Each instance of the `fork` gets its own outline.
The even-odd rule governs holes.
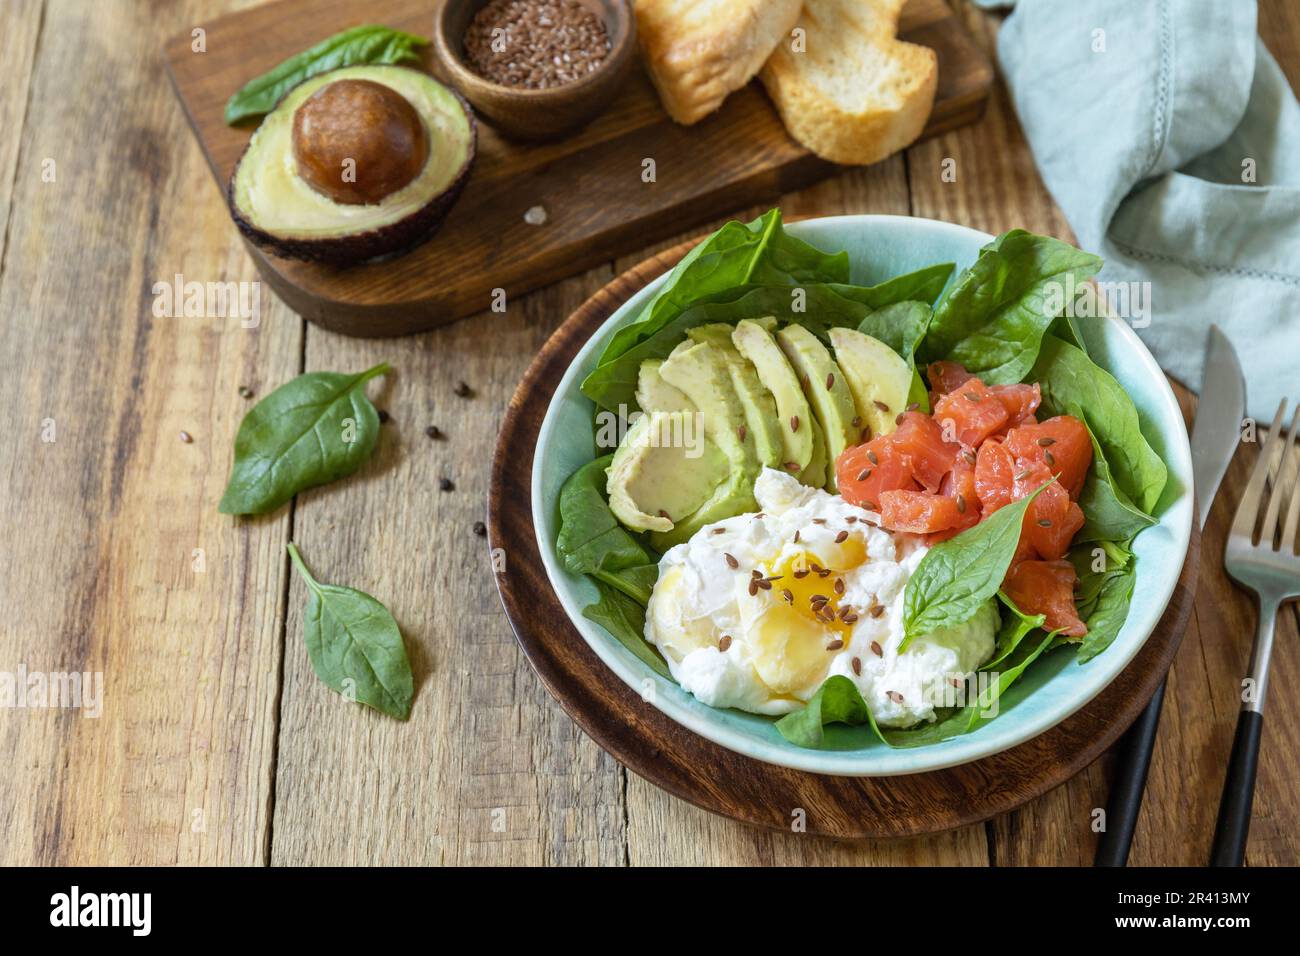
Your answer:
[[[1287,399],[1282,400],[1238,508],[1225,547],[1225,568],[1234,580],[1255,592],[1260,604],[1258,627],[1246,679],[1243,683],[1242,704],[1222,795],[1211,854],[1213,866],[1242,866],[1249,829],[1276,617],[1282,603],[1300,595],[1300,557],[1296,553],[1297,526],[1300,521],[1300,482],[1295,478],[1298,469],[1296,438],[1300,422],[1300,404],[1296,407],[1288,433],[1283,437]]]

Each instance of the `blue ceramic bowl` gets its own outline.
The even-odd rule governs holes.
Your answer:
[[[1159,522],[1136,537],[1137,581],[1129,617],[1111,647],[1085,665],[1061,650],[1041,657],[999,703],[999,715],[970,734],[916,749],[892,749],[876,740],[864,746],[862,729],[828,726],[824,750],[795,747],[779,735],[771,718],[708,707],[648,668],[602,628],[582,616],[582,608],[598,599],[594,586],[582,576],[566,573],[555,557],[558,494],[566,477],[596,457],[591,427],[593,405],[578,389],[615,330],[627,323],[664,280],[660,277],[631,298],[593,335],[565,374],[549,407],[538,439],[533,467],[532,510],[539,547],[550,581],[574,626],[610,670],[609,680],[622,680],[641,694],[651,681],[653,705],[689,730],[745,756],[791,768],[830,775],[879,776],[925,772],[977,760],[1017,745],[1053,727],[1089,702],[1134,658],[1158,622],[1171,597],[1189,545],[1192,516],[1192,470],[1188,438],[1177,401],[1156,361],[1127,324],[1115,318],[1080,323],[1089,354],[1125,387],[1137,407],[1145,435],[1169,467],[1169,481],[1156,511]],[[940,221],[865,214],[789,223],[787,231],[827,251],[848,250],[855,283],[868,285],[935,263],[953,261],[961,269],[972,263],[991,235]]]

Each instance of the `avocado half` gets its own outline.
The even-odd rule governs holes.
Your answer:
[[[400,66],[354,66],[327,72],[307,80],[287,93],[257,128],[235,168],[227,191],[232,217],[242,232],[258,245],[282,257],[349,265],[410,249],[428,239],[446,217],[466,181],[476,151],[476,125],[470,107],[460,95],[426,74]],[[293,149],[294,117],[300,106],[322,88],[339,80],[363,80],[381,84],[399,93],[416,110],[429,140],[428,159],[410,182],[371,204],[341,203],[313,187],[299,172]]]

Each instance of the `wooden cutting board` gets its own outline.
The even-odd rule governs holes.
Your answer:
[[[715,115],[689,128],[669,120],[639,66],[609,109],[585,129],[563,141],[540,145],[511,142],[480,120],[477,158],[466,188],[439,232],[428,243],[397,259],[344,268],[285,260],[249,246],[264,279],[290,307],[319,325],[347,334],[377,338],[420,331],[491,308],[495,288],[505,290],[507,300],[737,209],[762,202],[820,179],[837,169],[791,141],[759,83],[734,93]],[[437,0],[281,0],[204,23],[206,52],[195,52],[190,31],[168,43],[163,52],[173,86],[222,192],[253,129],[227,127],[222,118],[226,99],[250,79],[331,34],[362,23],[378,23],[429,36]],[[994,74],[989,63],[942,0],[910,0],[902,18],[900,37],[936,49],[940,66],[936,101],[924,137],[973,122],[981,116]],[[527,225],[524,212],[540,204],[548,214],[544,226]],[[645,158],[656,160],[656,182],[642,182]]]
[[[653,256],[617,277],[585,302],[545,343],[512,397],[499,436],[491,474],[488,521],[490,546],[508,551],[509,564],[495,579],[516,638],[545,687],[588,735],[627,767],[659,787],[704,809],[751,824],[790,831],[794,808],[803,809],[807,833],[846,839],[908,836],[968,825],[1014,809],[1068,780],[1099,757],[1135,719],[1168,672],[1192,610],[1200,556],[1200,527],[1196,521],[1172,599],[1139,653],[1101,693],[1066,720],[1022,744],[982,760],[928,773],[878,778],[827,777],[771,765],[737,754],[689,731],[644,700],[601,662],[568,618],[548,580],[540,555],[530,507],[533,458],[541,424],[560,380],[591,335],[637,290],[675,265],[693,244],[694,240]]]

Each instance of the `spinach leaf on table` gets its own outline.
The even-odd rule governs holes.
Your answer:
[[[999,591],[1020,539],[1024,517],[1029,504],[1050,481],[1030,494],[1001,508],[983,521],[928,550],[907,582],[904,599],[904,636],[899,648],[900,653],[918,636],[965,623]]]
[[[976,262],[961,273],[935,308],[935,315],[920,349],[922,361],[948,360],[957,362],[989,384],[1010,384],[1024,381],[1038,354],[1040,341],[1060,310],[1053,308],[1049,297],[1062,294],[1068,276],[1077,287],[1101,268],[1102,260],[1063,241],[1014,229],[983,248]]]
[[[293,563],[309,589],[310,597],[304,618],[304,636],[313,669],[322,682],[349,698],[400,719],[408,718],[414,692],[412,672],[398,625],[389,611],[373,597],[356,589],[318,583],[306,567],[295,545],[291,543],[287,546]]]
[[[850,273],[847,252],[828,254],[784,232],[780,210],[775,208],[748,224],[732,220],[691,250],[673,270],[663,285],[638,313],[635,321],[617,331],[603,352],[599,364],[604,365],[664,328],[690,305],[703,299],[750,285],[778,285],[787,287],[834,282],[848,283]]]
[[[1028,379],[1040,383],[1043,398],[1042,407],[1047,415],[1078,414],[1087,425],[1102,451],[1110,481],[1144,514],[1150,514],[1161,496],[1167,480],[1167,467],[1142,434],[1138,413],[1131,399],[1114,377],[1094,363],[1085,352],[1049,334],[1044,337],[1037,361]]]
[[[374,450],[379,430],[378,414],[365,394],[365,382],[391,370],[386,362],[358,374],[317,372],[301,375],[271,392],[251,409],[242,420],[235,441],[235,455],[228,483],[218,508],[222,513],[241,515],[266,513],[280,507],[298,492],[351,474],[361,467]]]
[[[314,76],[339,68],[362,64],[395,64],[419,58],[414,49],[428,44],[428,39],[378,25],[361,25],[333,35],[302,52],[282,62],[271,70],[251,80],[230,98],[226,105],[224,115],[225,122],[232,125],[248,118],[268,113],[288,91]]]

